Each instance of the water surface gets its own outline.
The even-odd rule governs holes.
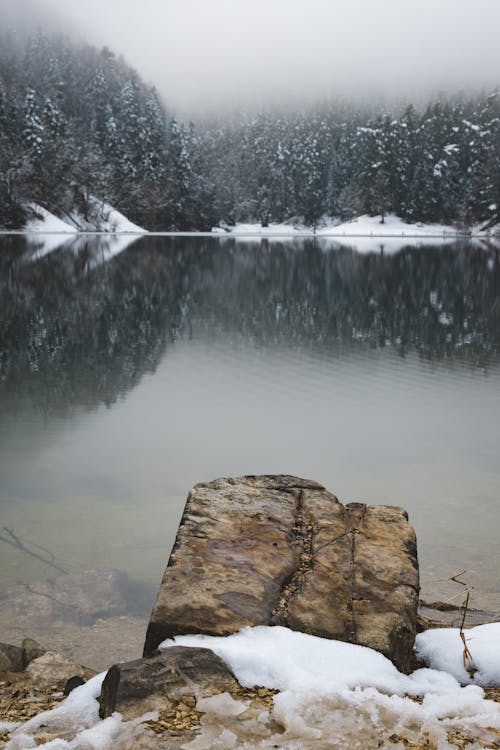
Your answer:
[[[198,237],[125,239],[0,237],[0,526],[11,531],[28,548],[67,572],[110,567],[125,572],[151,592],[141,610],[144,617],[160,580],[189,488],[195,483],[224,475],[290,473],[319,480],[342,500],[404,505],[417,531],[424,597],[447,597],[450,586],[441,582],[463,568],[474,585],[473,603],[479,607],[500,611],[498,527],[500,520],[500,299],[499,251],[493,247],[459,243],[427,247],[407,246],[396,252],[357,253],[356,247],[312,239],[252,240]],[[57,576],[56,568],[0,539],[0,588]]]

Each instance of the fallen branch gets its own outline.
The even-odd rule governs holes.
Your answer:
[[[67,574],[68,571],[64,569],[51,560],[35,552],[25,545],[19,537],[15,533],[13,530],[3,526],[3,531],[6,534],[0,534],[0,540],[10,545],[20,551],[33,557],[43,563],[53,568],[63,574]]]

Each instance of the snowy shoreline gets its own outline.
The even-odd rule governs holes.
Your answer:
[[[135,224],[113,207],[94,198],[93,208],[94,216],[92,220],[85,220],[75,212],[68,215],[69,221],[65,221],[38,205],[32,203],[28,208],[33,214],[33,218],[28,221],[25,227],[17,230],[0,230],[0,235],[41,235],[45,234],[62,235],[107,236],[111,235],[156,236],[244,237],[257,238],[350,238],[447,240],[477,238],[485,239],[498,238],[500,231],[498,224],[491,227],[483,222],[466,229],[457,228],[452,225],[440,224],[408,223],[393,214],[387,214],[382,222],[379,216],[362,215],[344,223],[326,218],[316,227],[310,227],[300,223],[269,224],[265,227],[258,223],[239,223],[233,226],[222,224],[207,231],[149,231]]]
[[[320,638],[278,627],[245,628],[230,637],[180,636],[159,646],[168,652],[172,646],[202,647],[212,649],[230,668],[244,690],[240,695],[223,692],[206,696],[193,685],[196,709],[196,723],[182,740],[180,747],[201,750],[211,747],[250,750],[272,746],[293,750],[300,748],[348,747],[362,740],[367,748],[393,745],[396,734],[399,749],[413,741],[438,750],[450,750],[457,747],[452,738],[459,737],[475,748],[490,747],[500,732],[500,705],[484,692],[485,685],[500,685],[500,623],[491,623],[464,631],[478,669],[476,674],[464,671],[462,657],[463,645],[457,628],[429,630],[417,636],[416,654],[424,664],[410,675],[401,674],[383,654],[362,646]],[[151,732],[159,718],[160,706],[134,718],[116,711],[107,718],[99,719],[99,698],[105,675],[104,671],[77,688],[57,706],[39,713],[27,721],[0,722],[0,730],[7,741],[6,750],[19,750],[34,746],[35,738],[42,739],[42,747],[72,750],[111,750],[116,747],[138,746],[152,748],[165,747],[165,720],[161,722],[157,740]],[[276,691],[269,706],[252,711],[250,691],[253,685]]]

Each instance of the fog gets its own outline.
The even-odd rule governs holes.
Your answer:
[[[26,22],[40,16],[97,45],[107,45],[127,59],[148,81],[156,85],[171,109],[196,113],[208,108],[251,106],[261,102],[301,104],[321,97],[340,96],[363,98],[370,96],[417,98],[430,93],[495,87],[499,83],[500,55],[497,32],[500,27],[500,2],[494,0],[310,0],[125,0],[0,0],[0,8],[15,7]]]

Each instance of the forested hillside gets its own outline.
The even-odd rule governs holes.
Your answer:
[[[219,222],[258,221],[263,223],[299,220],[314,226],[325,216],[344,220],[363,213],[382,214],[391,211],[408,220],[450,222],[466,227],[478,222],[497,222],[500,202],[500,94],[495,92],[467,99],[436,100],[423,109],[407,105],[387,111],[362,110],[332,103],[299,114],[266,112],[256,116],[240,115],[214,122],[179,123],[160,101],[157,92],[108,49],[79,46],[60,36],[47,36],[40,32],[22,42],[5,35],[0,38],[0,226],[17,229],[23,225],[26,205],[34,201],[62,218],[73,210],[85,216],[93,195],[115,206],[136,223],[155,230],[183,229],[206,230]]]

